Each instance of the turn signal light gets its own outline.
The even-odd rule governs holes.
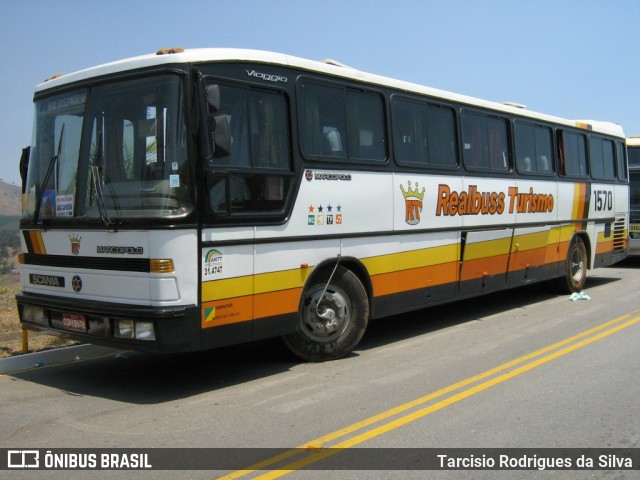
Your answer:
[[[150,273],[170,273],[174,272],[174,265],[172,259],[150,259]]]

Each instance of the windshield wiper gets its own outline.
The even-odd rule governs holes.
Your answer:
[[[102,221],[106,227],[110,227],[112,224],[106,205],[103,194],[102,185],[104,178],[103,168],[101,164],[102,158],[102,130],[100,130],[96,148],[96,154],[92,163],[90,166],[93,186],[96,194],[96,202]]]
[[[63,122],[61,129],[58,141],[58,148],[56,154],[51,157],[48,167],[39,192],[37,197],[34,214],[33,223],[34,225],[37,224],[46,187],[48,183],[54,168],[57,163],[59,158],[61,154],[61,150],[64,132],[65,125]]]

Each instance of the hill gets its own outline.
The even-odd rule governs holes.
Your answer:
[[[21,211],[21,190],[20,186],[6,183],[0,179],[0,216],[13,216],[20,215]]]

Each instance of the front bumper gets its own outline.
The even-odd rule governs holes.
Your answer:
[[[22,293],[16,296],[21,325],[26,329],[48,332],[54,335],[60,335],[84,342],[118,348],[160,353],[199,351],[201,342],[200,311],[197,306],[163,307],[155,307],[104,302],[88,302],[38,294]],[[139,323],[147,328],[151,325],[154,333],[153,337],[139,338],[122,338],[122,325]]]

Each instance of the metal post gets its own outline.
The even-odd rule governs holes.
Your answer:
[[[22,331],[22,353],[24,354],[28,353],[28,330],[24,329]]]

